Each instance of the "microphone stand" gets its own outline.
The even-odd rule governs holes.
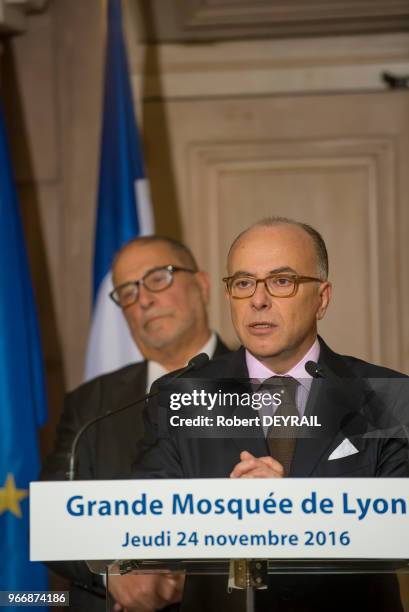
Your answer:
[[[90,427],[96,423],[104,419],[117,414],[138,404],[146,401],[159,394],[159,388],[130,403],[117,409],[109,411],[90,420],[81,427],[75,436],[72,445],[69,460],[69,467],[66,475],[67,479],[71,481],[75,479],[75,462],[78,443],[85,432]],[[188,372],[199,368],[206,364],[209,360],[207,353],[200,353],[190,360],[186,367],[173,373],[167,375],[164,377],[169,377],[169,380],[165,380],[164,384],[169,384],[174,380],[182,376]]]

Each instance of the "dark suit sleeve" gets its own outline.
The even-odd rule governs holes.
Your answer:
[[[98,403],[100,390],[98,383],[91,383],[84,386],[66,396],[62,416],[57,429],[55,447],[45,461],[41,472],[40,479],[50,481],[65,480],[67,471],[72,442],[77,432],[82,425],[93,416],[93,409]],[[83,561],[76,562],[51,562],[46,564],[51,570],[87,590],[103,592],[102,582],[99,576],[93,575]],[[86,440],[83,441],[77,465],[78,473],[83,480],[92,478],[90,454]]]
[[[403,438],[391,438],[382,440],[377,465],[376,477],[409,477],[409,469],[408,440]]]
[[[371,416],[375,415],[375,421],[379,426],[379,430],[384,432],[384,437],[380,441],[378,456],[376,477],[409,477],[409,469],[408,430],[409,380],[402,377],[394,377],[387,379],[371,380],[371,387],[376,391],[375,396],[379,398],[379,402],[369,403],[370,412]]]
[[[145,408],[143,417],[144,423],[144,435],[139,444],[137,450],[137,458],[132,467],[132,477],[137,478],[185,478],[175,439],[165,432],[160,420],[163,415],[157,395],[148,402]]]
[[[66,395],[63,411],[60,421],[57,428],[56,439],[53,451],[49,454],[44,463],[41,472],[40,480],[66,480],[72,443],[76,434],[80,428],[87,420],[91,419],[94,415],[89,408],[90,404],[98,401],[99,389],[95,389],[91,386],[82,388]],[[89,453],[86,449],[86,444],[81,443],[81,451],[79,459],[81,463],[79,465],[77,460],[77,471],[81,476],[82,480],[92,478]]]

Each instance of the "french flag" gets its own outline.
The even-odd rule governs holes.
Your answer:
[[[122,24],[120,0],[109,0],[102,132],[93,279],[93,315],[86,357],[85,372],[86,380],[143,359],[132,339],[121,310],[108,297],[112,288],[111,266],[115,253],[128,241],[136,236],[153,234],[154,228],[153,216],[147,180],[145,174],[141,144],[136,122]]]

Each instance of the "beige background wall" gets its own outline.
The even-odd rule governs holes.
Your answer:
[[[226,248],[234,233],[264,214],[285,214],[315,223],[329,241],[336,300],[322,331],[333,347],[409,372],[409,324],[405,315],[409,304],[407,172],[409,165],[409,94],[386,92],[380,76],[385,69],[400,74],[409,73],[409,35],[405,33],[282,40],[246,40],[194,45],[167,44],[143,46],[139,41],[144,30],[136,2],[129,0],[124,4],[130,66],[154,204],[158,231],[186,239],[211,274],[215,288],[211,306],[212,323],[234,341],[220,287]],[[49,446],[64,390],[81,383],[90,312],[91,272],[101,113],[105,2],[98,0],[53,0],[45,13],[27,17],[26,31],[4,47],[2,77],[15,169],[28,239],[45,348],[52,418],[44,446]]]

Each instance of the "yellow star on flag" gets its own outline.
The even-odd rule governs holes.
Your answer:
[[[0,515],[7,511],[9,511],[17,517],[22,518],[22,513],[19,502],[30,494],[28,490],[18,489],[16,488],[15,483],[14,476],[9,473],[6,480],[4,487],[0,489]]]

